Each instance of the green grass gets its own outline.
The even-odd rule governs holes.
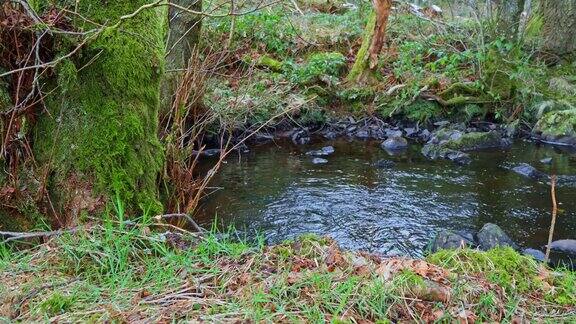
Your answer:
[[[360,254],[340,250],[331,239],[308,236],[273,246],[264,246],[262,240],[250,241],[235,239],[232,231],[228,236],[211,231],[202,238],[188,234],[181,235],[168,234],[145,217],[134,223],[123,222],[116,216],[77,233],[62,236],[30,250],[18,251],[3,247],[0,254],[0,306],[0,317],[10,318],[14,316],[23,321],[55,320],[66,321],[117,321],[127,317],[154,320],[175,320],[180,319],[214,321],[246,320],[259,322],[296,321],[314,322],[364,320],[449,320],[463,307],[482,320],[498,320],[537,309],[544,319],[547,314],[567,312],[576,299],[574,288],[575,273],[564,270],[553,273],[509,249],[497,249],[485,253],[471,250],[443,251],[428,257],[428,261],[392,258],[379,260],[367,258]],[[418,303],[405,303],[411,299],[422,300]],[[449,291],[448,299],[443,298],[445,291]]]

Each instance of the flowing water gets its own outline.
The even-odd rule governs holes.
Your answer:
[[[336,140],[307,146],[294,146],[288,143],[276,143],[253,148],[250,153],[229,159],[212,183],[214,192],[202,203],[203,212],[199,217],[200,223],[205,226],[216,224],[221,227],[233,226],[247,236],[262,235],[271,243],[310,233],[332,236],[343,248],[364,250],[389,255],[421,255],[427,243],[439,229],[475,232],[488,222],[499,224],[516,242],[525,247],[540,248],[546,243],[550,221],[551,202],[549,185],[525,178],[511,171],[509,167],[526,162],[545,172],[563,175],[576,175],[576,152],[567,152],[548,146],[540,146],[519,141],[507,150],[487,151],[472,153],[473,163],[467,166],[457,166],[447,161],[428,161],[421,155],[419,146],[413,146],[403,154],[392,156],[380,149],[377,142]],[[576,238],[576,188],[572,186],[557,187],[557,195],[561,212],[558,218],[555,239]],[[335,153],[327,157],[328,164],[315,165],[304,152],[333,144]],[[380,169],[373,164],[381,158],[397,162],[394,168]],[[552,156],[553,165],[544,165],[539,160]]]

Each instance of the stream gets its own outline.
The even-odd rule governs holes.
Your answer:
[[[205,227],[216,226],[224,230],[231,226],[248,239],[261,234],[270,244],[308,233],[331,236],[345,249],[361,250],[388,255],[421,256],[427,244],[440,228],[475,233],[488,221],[501,226],[515,242],[524,247],[541,248],[547,241],[551,210],[550,186],[514,173],[510,168],[521,163],[527,163],[549,174],[576,175],[576,152],[553,147],[518,141],[509,149],[484,151],[471,153],[474,162],[466,166],[459,166],[447,161],[429,161],[420,154],[421,146],[414,145],[399,155],[390,155],[380,148],[379,142],[338,140],[301,146],[282,141],[255,147],[247,154],[231,156],[212,182],[209,196],[203,201],[198,221]],[[557,197],[560,209],[554,239],[576,238],[576,189],[572,184],[557,187]],[[332,144],[336,151],[326,158],[328,163],[315,165],[305,152]],[[378,168],[373,164],[382,159],[395,161],[393,168]],[[539,162],[546,157],[554,161],[549,165]]]

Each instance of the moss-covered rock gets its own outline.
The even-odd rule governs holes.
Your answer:
[[[543,140],[547,141],[576,146],[576,109],[569,109],[571,110],[552,111],[545,114],[541,117],[536,125],[535,130],[536,133],[540,134]]]
[[[499,148],[508,146],[510,143],[508,139],[504,139],[497,131],[483,132],[475,132],[465,133],[459,130],[447,129],[441,129],[434,133],[429,142],[422,148],[422,154],[431,159],[448,159],[461,164],[466,164],[470,163],[470,158],[464,152],[472,151],[491,148]]]
[[[165,19],[165,8],[150,8],[102,32],[94,39],[88,42],[74,61],[67,60],[57,68],[57,81],[50,81],[55,92],[45,100],[50,111],[39,118],[34,137],[34,150],[39,163],[49,163],[53,170],[49,189],[54,196],[58,207],[69,212],[74,197],[101,196],[107,201],[116,196],[131,210],[159,211],[161,206],[157,198],[156,181],[163,162],[163,151],[157,136],[160,80],[163,70]],[[142,0],[111,0],[104,5],[98,0],[77,2],[78,13],[94,22],[110,25],[124,15],[132,13],[149,2]],[[95,28],[86,22],[75,22],[77,28],[86,29]],[[68,48],[61,48],[64,54]]]

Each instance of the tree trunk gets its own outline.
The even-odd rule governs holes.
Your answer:
[[[521,15],[524,9],[525,0],[500,0],[496,3],[497,7],[497,20],[496,29],[498,34],[503,37],[507,40],[512,42],[516,41],[519,29]]]
[[[364,77],[367,69],[373,70],[376,66],[378,61],[378,57],[383,47],[388,19],[390,14],[392,1],[390,0],[374,0],[374,11],[369,18],[366,26],[362,44],[358,52],[353,66],[348,75],[347,79],[352,82],[358,82]]]
[[[576,0],[542,0],[540,10],[543,17],[543,29],[544,39],[543,50],[560,57],[567,56],[576,52]]]
[[[146,8],[114,28],[110,28],[85,45],[79,54],[75,55],[72,60],[66,60],[56,69],[57,81],[48,81],[54,91],[45,98],[48,112],[41,115],[35,129],[33,150],[38,161],[49,168],[49,190],[57,211],[73,218],[84,210],[95,211],[112,202],[121,201],[128,211],[136,213],[146,212],[151,213],[159,212],[162,208],[157,195],[156,182],[163,163],[163,153],[158,137],[158,117],[160,82],[164,66],[164,34],[166,18],[161,17],[166,8]],[[77,1],[79,14],[93,22],[112,25],[123,15],[131,14],[144,5],[149,4],[149,0],[108,0],[105,5],[99,0]],[[94,27],[90,22],[77,22],[77,28],[90,29]],[[59,49],[65,53],[69,51],[66,47]]]
[[[170,7],[168,16],[169,18],[169,29],[166,47],[166,68],[167,72],[162,81],[162,89],[161,108],[163,113],[171,107],[179,78],[182,74],[182,70],[186,68],[195,46],[198,44],[201,30],[201,19],[202,17],[188,13],[174,7]],[[196,11],[202,11],[202,0],[174,0],[173,3],[190,9]]]

